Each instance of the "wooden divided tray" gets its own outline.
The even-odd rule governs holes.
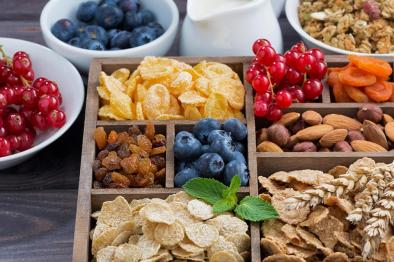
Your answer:
[[[176,133],[183,130],[190,130],[197,121],[183,120],[159,121],[151,121],[159,132],[166,135],[167,141],[165,186],[161,188],[96,189],[92,189],[93,179],[92,163],[95,158],[97,149],[93,137],[93,133],[96,127],[102,126],[107,130],[119,130],[126,131],[130,125],[146,126],[147,121],[102,121],[98,119],[99,99],[96,89],[100,70],[109,74],[120,68],[128,68],[131,72],[137,68],[142,59],[97,59],[92,62],[89,75],[86,106],[80,177],[74,239],[73,261],[91,261],[89,231],[94,227],[94,221],[90,218],[91,213],[100,209],[103,202],[112,200],[120,194],[129,200],[147,197],[153,197],[164,198],[181,190],[174,187],[174,167],[173,144]],[[250,182],[248,187],[241,188],[240,195],[257,195],[259,190],[257,176],[267,176],[279,170],[314,169],[326,171],[337,165],[348,165],[361,157],[367,156],[373,158],[377,161],[390,162],[394,159],[394,152],[376,153],[341,153],[337,152],[299,153],[290,152],[280,153],[262,153],[256,152],[256,130],[269,124],[259,119],[255,119],[253,111],[253,92],[251,87],[244,79],[244,74],[252,57],[173,57],[176,59],[194,65],[203,60],[220,62],[228,65],[239,75],[246,88],[245,114],[248,131],[247,146],[248,167],[250,172]],[[361,104],[353,103],[335,103],[328,87],[326,85],[321,98],[317,103],[294,104],[286,111],[293,111],[302,112],[308,110],[314,110],[322,114],[337,113],[354,116]],[[250,223],[251,247],[251,261],[262,261],[260,246],[260,223]],[[342,66],[347,63],[346,56],[327,56],[328,66]],[[385,103],[380,105],[384,112],[394,116],[394,103]],[[394,66],[394,58],[389,61]]]

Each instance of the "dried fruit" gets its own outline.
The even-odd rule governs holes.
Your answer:
[[[160,134],[156,134],[153,139],[152,142],[153,147],[158,147],[167,145],[166,144],[166,137],[164,135]]]
[[[139,155],[135,154],[133,154],[129,157],[125,158],[121,160],[120,164],[124,171],[128,174],[132,174],[137,172],[138,170],[138,164],[140,160],[141,159]]]
[[[138,163],[138,173],[139,173],[144,176],[147,176],[153,170],[153,166],[150,159],[148,158],[142,158]]]
[[[127,188],[130,184],[130,183],[129,179],[125,176],[117,172],[112,172],[111,175],[112,179],[112,183],[120,184],[125,187]]]
[[[321,115],[317,112],[316,111],[308,110],[309,111],[305,111],[302,115],[302,118],[304,122],[310,125],[316,125],[321,124],[323,119]]]
[[[157,167],[158,170],[165,168],[166,164],[165,158],[162,156],[154,156],[150,158],[153,165]]]
[[[257,141],[258,145],[259,144],[264,141],[267,141],[268,139],[268,128],[263,128],[259,131]]]
[[[286,127],[284,125],[280,124],[274,124],[270,126],[267,131],[268,133],[268,140],[269,140],[274,143],[281,147],[285,146],[288,142],[290,137],[290,133]]]
[[[112,130],[111,130],[108,136],[108,144],[112,144],[116,143],[118,139],[118,135],[116,131]]]
[[[383,112],[381,108],[375,105],[371,104],[366,104],[361,107],[357,113],[357,118],[360,122],[364,122],[364,120],[369,120],[375,123],[379,123],[382,119],[383,115]]]
[[[122,158],[122,159],[127,157],[131,155],[130,154],[129,148],[127,143],[124,143],[120,145],[117,151],[117,155],[121,158]]]
[[[319,142],[322,147],[326,147],[329,148],[331,147],[338,142],[343,141],[345,140],[348,134],[348,131],[345,129],[335,129],[330,132],[326,133],[319,141]]]
[[[146,125],[145,130],[145,135],[148,139],[153,140],[155,135],[155,125],[154,127],[153,123],[150,122]]]
[[[103,127],[97,127],[95,130],[94,134],[94,138],[97,146],[100,150],[104,148],[107,144],[107,135]]]
[[[112,151],[107,155],[108,156],[103,159],[102,164],[105,167],[109,170],[115,170],[120,169],[120,163],[121,159],[118,157],[116,152]]]
[[[148,153],[150,153],[152,150],[152,143],[147,136],[143,135],[138,135],[137,138],[137,143],[140,148],[144,151]]]

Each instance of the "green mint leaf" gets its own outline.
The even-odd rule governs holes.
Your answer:
[[[278,214],[277,212],[271,204],[261,199],[257,196],[248,196],[241,200],[239,204],[235,209],[235,213],[240,217],[247,220],[255,222],[277,218]]]
[[[223,198],[225,198],[225,199],[233,196],[236,195],[236,194],[241,186],[241,181],[239,176],[234,176],[231,181],[231,183],[228,189],[226,189],[223,193]]]
[[[213,212],[216,213],[221,213],[233,210],[235,207],[237,203],[238,199],[236,195],[234,195],[224,199],[218,200],[213,206]]]
[[[203,200],[212,205],[213,205],[218,201],[222,199],[223,193],[228,187],[218,181],[213,179],[201,178],[195,178],[190,180],[186,183],[183,186],[184,191],[188,194],[192,196]]]

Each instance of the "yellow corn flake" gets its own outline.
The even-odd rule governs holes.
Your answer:
[[[197,78],[194,84],[195,89],[201,93],[203,95],[208,97],[211,93],[210,87],[210,83],[209,79],[208,79],[204,77]]]
[[[139,67],[141,75],[144,80],[149,80],[166,77],[167,76],[173,73],[175,70],[173,62],[172,60],[167,58],[151,57],[145,57],[145,58],[141,63]]]
[[[231,107],[237,110],[241,110],[244,108],[245,92],[244,86],[240,80],[236,80],[227,78],[216,78],[211,80],[211,84],[210,86],[211,92],[221,93],[222,94],[226,97]]]
[[[205,103],[207,99],[199,94],[197,91],[192,90],[184,93],[178,97],[179,101],[183,104],[190,105],[201,106]]]
[[[99,97],[105,100],[109,101],[110,99],[110,93],[106,87],[102,85],[101,85],[97,87],[97,90]]]
[[[178,74],[177,78],[173,81],[171,83],[169,87],[169,89],[170,93],[176,96],[178,96],[187,91],[191,89],[192,89],[193,82],[193,78],[191,74],[187,72],[182,72]]]
[[[216,62],[210,62],[202,61],[202,62],[195,66],[194,69],[200,74],[204,76],[209,79],[222,78],[239,79],[238,75],[228,66],[224,64]]]
[[[113,77],[120,81],[121,83],[125,83],[128,78],[129,78],[130,74],[130,70],[129,70],[126,68],[121,68],[115,71],[111,74],[111,77]]]
[[[181,115],[182,111],[181,113],[181,107],[178,102],[177,98],[172,95],[170,97],[170,106],[168,112],[167,110],[167,114],[176,115]]]
[[[143,114],[142,104],[141,102],[137,102],[136,105],[136,119],[139,120],[145,120],[144,113]]]
[[[170,94],[168,90],[165,86],[160,84],[156,84],[156,85],[151,86],[146,93],[145,98],[142,104],[143,106],[143,110],[146,116],[149,120],[153,120],[155,119],[160,115],[164,114],[169,111],[170,103]]]
[[[137,88],[138,85],[141,84],[142,80],[140,76],[135,76],[137,77],[130,78],[125,82],[126,88],[126,93],[129,97],[133,97],[134,93]]]
[[[119,120],[124,120],[126,119],[122,117],[117,115],[114,111],[112,107],[109,105],[105,105],[99,109],[98,114],[100,118],[100,119],[104,120],[113,119],[111,120],[116,120],[121,121]]]
[[[207,101],[204,108],[204,117],[218,119],[224,119],[227,117],[228,107],[228,102],[226,98],[223,94],[217,93],[212,93],[207,100]]]
[[[114,91],[116,90],[120,90],[118,91],[124,92],[126,91],[126,87],[117,79],[111,76],[107,76],[104,72],[101,72],[100,75],[100,85],[101,85],[105,86],[110,93],[116,92]]]
[[[131,104],[132,106],[132,101],[130,97],[123,93],[119,91],[116,92],[112,93],[111,94],[110,101],[110,105],[113,109],[116,114],[126,119],[133,119],[132,109]]]
[[[183,71],[186,72],[192,75],[193,79],[193,81],[203,76],[194,69],[195,68],[189,68],[191,69],[187,69]]]
[[[184,113],[185,119],[192,120],[198,120],[202,118],[202,115],[197,107],[190,105],[186,105],[185,108]]]
[[[142,103],[144,101],[147,90],[146,89],[142,84],[138,84],[136,89],[134,93],[134,101],[136,102],[140,102]]]
[[[174,115],[166,114],[162,114],[158,116],[157,115],[156,120],[180,120],[184,119],[184,116],[180,115]]]

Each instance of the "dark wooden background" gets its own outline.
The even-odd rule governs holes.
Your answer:
[[[66,134],[57,141],[26,162],[14,168],[0,171],[0,261],[71,261],[72,245],[79,174],[84,112],[82,112],[79,118]],[[47,0],[0,0],[0,36],[23,39],[45,45],[39,26],[39,15]],[[282,13],[280,21],[286,49],[299,39],[295,31],[294,32]],[[181,20],[185,16],[186,0],[176,0],[181,14]],[[169,54],[178,55],[178,41],[176,41]]]

